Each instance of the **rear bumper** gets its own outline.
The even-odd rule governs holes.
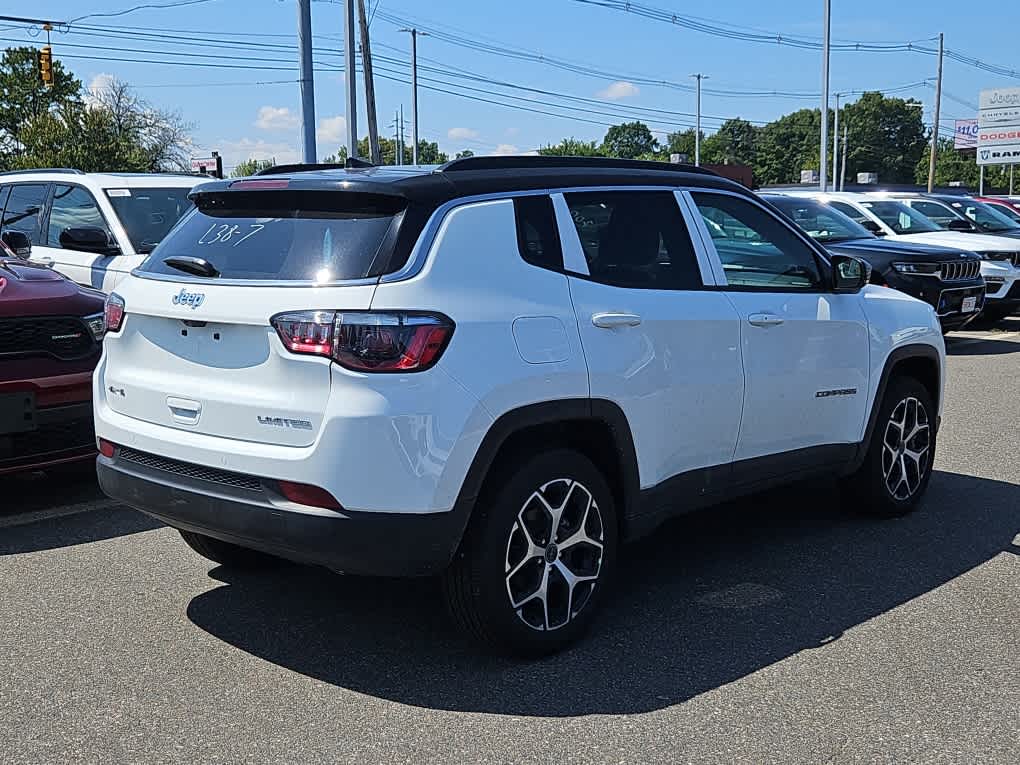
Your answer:
[[[303,563],[320,565],[353,574],[385,576],[423,576],[440,572],[450,563],[463,535],[469,511],[466,506],[442,513],[374,513],[322,510],[294,505],[268,489],[233,486],[169,472],[120,458],[99,457],[96,464],[100,485],[106,494],[175,528],[191,531]]]

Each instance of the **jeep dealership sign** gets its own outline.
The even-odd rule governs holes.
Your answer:
[[[977,161],[978,165],[1016,164],[1020,163],[1020,88],[1004,88],[981,91],[980,95],[977,140]]]

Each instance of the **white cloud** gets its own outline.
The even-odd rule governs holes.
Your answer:
[[[318,141],[328,144],[338,144],[345,141],[346,137],[346,121],[344,116],[339,116],[328,117],[320,119],[316,135]],[[336,150],[334,146],[330,153]]]
[[[467,127],[453,127],[448,130],[447,137],[451,140],[464,140],[477,139],[479,135],[478,131]]]
[[[287,107],[263,106],[259,108],[257,119],[254,124],[259,129],[271,131],[277,131],[292,130],[298,127],[300,123],[300,118]]]
[[[638,95],[640,91],[638,87],[631,83],[626,81],[618,81],[612,83],[604,89],[599,91],[596,95],[600,98],[610,100],[618,100]]]
[[[493,154],[500,155],[512,155],[520,153],[518,147],[514,145],[506,143],[500,143],[493,152]]]
[[[223,140],[211,147],[219,150],[227,171],[243,161],[250,159],[274,159],[277,164],[287,164],[301,162],[301,156],[297,147],[288,142],[271,142],[260,139],[255,139],[244,137],[235,141]]]
[[[116,79],[114,75],[107,73],[99,73],[93,77],[88,86],[84,97],[86,105],[93,107],[98,104],[102,95],[111,88]]]

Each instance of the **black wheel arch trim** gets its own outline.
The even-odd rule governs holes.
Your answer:
[[[886,359],[869,415],[863,440],[858,446],[857,454],[851,466],[851,472],[856,471],[864,463],[877,423],[878,415],[889,383],[897,365],[906,360],[918,358],[933,361],[938,371],[938,391],[934,403],[937,409],[944,385],[944,371],[940,362],[940,356],[937,349],[930,344],[915,343],[898,347],[892,350]],[[936,434],[941,420],[936,414]]]

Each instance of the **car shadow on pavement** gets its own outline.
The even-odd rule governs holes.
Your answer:
[[[321,569],[287,566],[273,572],[244,575],[216,567],[210,575],[226,584],[193,598],[187,615],[200,628],[243,651],[312,678],[376,697],[425,708],[529,716],[562,716],[639,713],[667,707],[729,683],[794,654],[830,643],[845,631],[936,588],[1014,546],[1020,527],[1020,492],[1014,484],[937,471],[922,510],[906,518],[887,521],[870,520],[842,510],[834,487],[802,487],[678,518],[645,540],[627,547],[614,590],[588,639],[562,654],[537,661],[523,662],[480,656],[449,626],[436,580],[376,580],[336,575]]]
[[[1020,353],[1020,342],[997,338],[993,333],[984,338],[979,339],[971,338],[959,338],[947,337],[945,343],[947,356],[991,356]]]
[[[69,515],[61,515],[33,520],[21,524],[0,527],[0,556],[36,552],[80,545],[161,528],[163,524],[132,509],[122,506],[86,510]]]

